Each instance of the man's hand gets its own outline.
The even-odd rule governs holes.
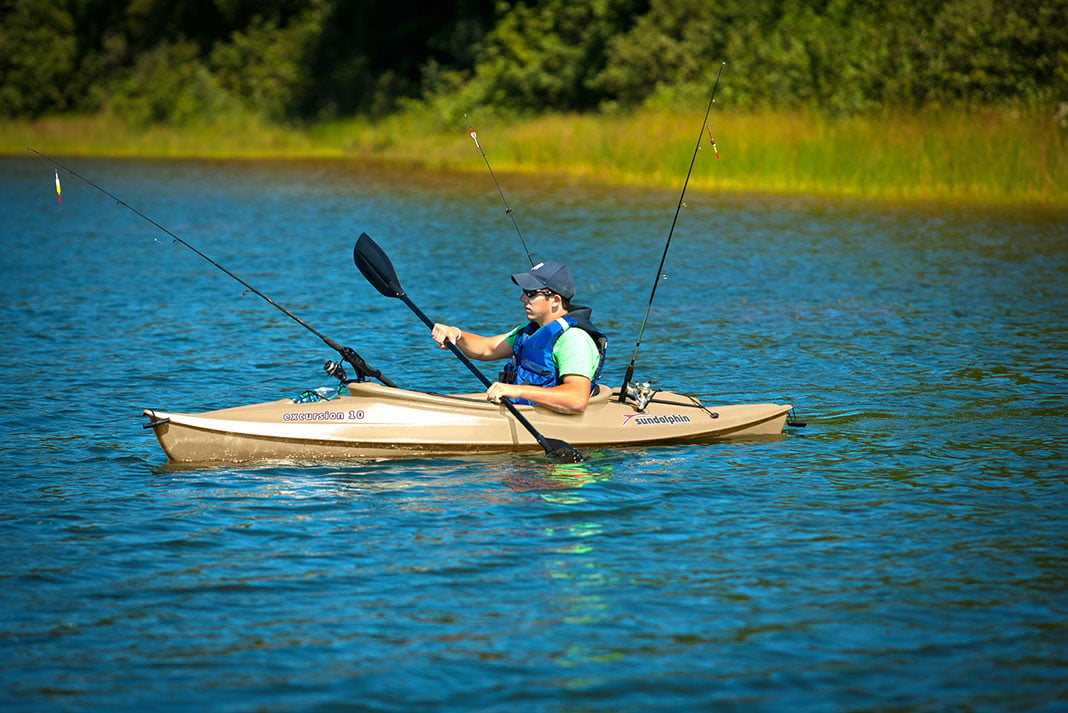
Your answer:
[[[514,384],[507,384],[500,382],[494,382],[487,390],[486,395],[488,401],[500,404],[502,398],[508,398],[510,399],[521,398],[521,391],[519,386]]]
[[[432,331],[432,338],[439,344],[439,348],[443,349],[447,349],[446,340],[454,345],[458,345],[463,332],[457,327],[440,324],[434,324]]]

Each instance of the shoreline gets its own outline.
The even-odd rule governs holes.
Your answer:
[[[1020,119],[989,114],[982,123],[965,116],[948,125],[922,117],[888,131],[888,119],[825,120],[807,114],[718,118],[716,146],[722,161],[702,144],[686,192],[771,196],[781,199],[813,199],[892,206],[979,208],[1058,215],[1068,214],[1068,159],[1062,157],[1068,131],[1038,126],[1010,146],[996,143],[1006,124]],[[400,171],[489,173],[466,130],[445,129],[429,121],[400,116],[376,124],[355,120],[317,125],[305,129],[281,128],[246,119],[183,127],[155,126],[132,128],[112,117],[89,116],[20,121],[0,120],[0,156],[32,155],[30,148],[55,157],[147,160],[335,162]],[[605,117],[549,116],[519,121],[487,120],[478,137],[495,174],[594,183],[608,187],[679,192],[694,152],[692,123],[678,117],[647,114],[613,120]],[[939,131],[922,133],[930,124]],[[909,144],[922,135],[921,145]],[[960,135],[968,125],[971,135]]]

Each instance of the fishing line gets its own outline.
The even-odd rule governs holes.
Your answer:
[[[58,161],[43,154],[32,147],[26,149],[56,167],[61,168],[71,175],[79,179],[115,201],[119,205],[129,210],[220,270],[246,288],[247,292],[252,292],[318,337],[328,346],[336,351],[354,367],[361,381],[363,377],[372,377],[391,387],[396,385],[369,365],[350,347],[345,347],[316,330],[303,320],[277,303],[269,297],[177,235],[101,186]]]
[[[626,400],[628,387],[633,375],[638,352],[642,340],[658,285],[663,276],[663,271],[667,255],[688,185],[705,130],[708,124],[708,119],[725,62],[719,68],[702,124],[699,130],[695,147],[669,232],[660,261],[644,316],[639,329],[638,335],[631,360],[627,368],[617,401],[622,403]],[[715,143],[713,139],[712,144],[715,151]],[[709,135],[711,140],[711,132],[709,128]],[[718,149],[716,153],[718,159]]]
[[[517,222],[492,168],[485,152],[482,148],[477,138],[477,135],[468,118],[465,112],[464,117],[469,129],[469,133],[484,160],[503,203],[505,207],[505,212],[510,218],[528,259],[533,268],[535,263],[528,248]]]

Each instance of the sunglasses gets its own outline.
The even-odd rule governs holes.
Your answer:
[[[546,289],[541,289],[533,290],[523,289],[523,295],[529,300],[533,300],[539,295],[545,296],[547,298],[555,294],[553,291]]]

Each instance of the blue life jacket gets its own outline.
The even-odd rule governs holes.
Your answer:
[[[589,319],[591,312],[589,308],[575,306],[566,315],[540,327],[536,322],[531,322],[516,333],[513,345],[513,355],[505,373],[509,383],[528,384],[544,387],[554,386],[562,383],[562,377],[558,373],[552,357],[553,348],[556,342],[567,329],[577,327],[588,333],[597,347],[599,355],[596,371],[591,382],[591,392],[595,390],[603,367],[608,338]],[[522,399],[515,399],[515,403],[530,403]]]

